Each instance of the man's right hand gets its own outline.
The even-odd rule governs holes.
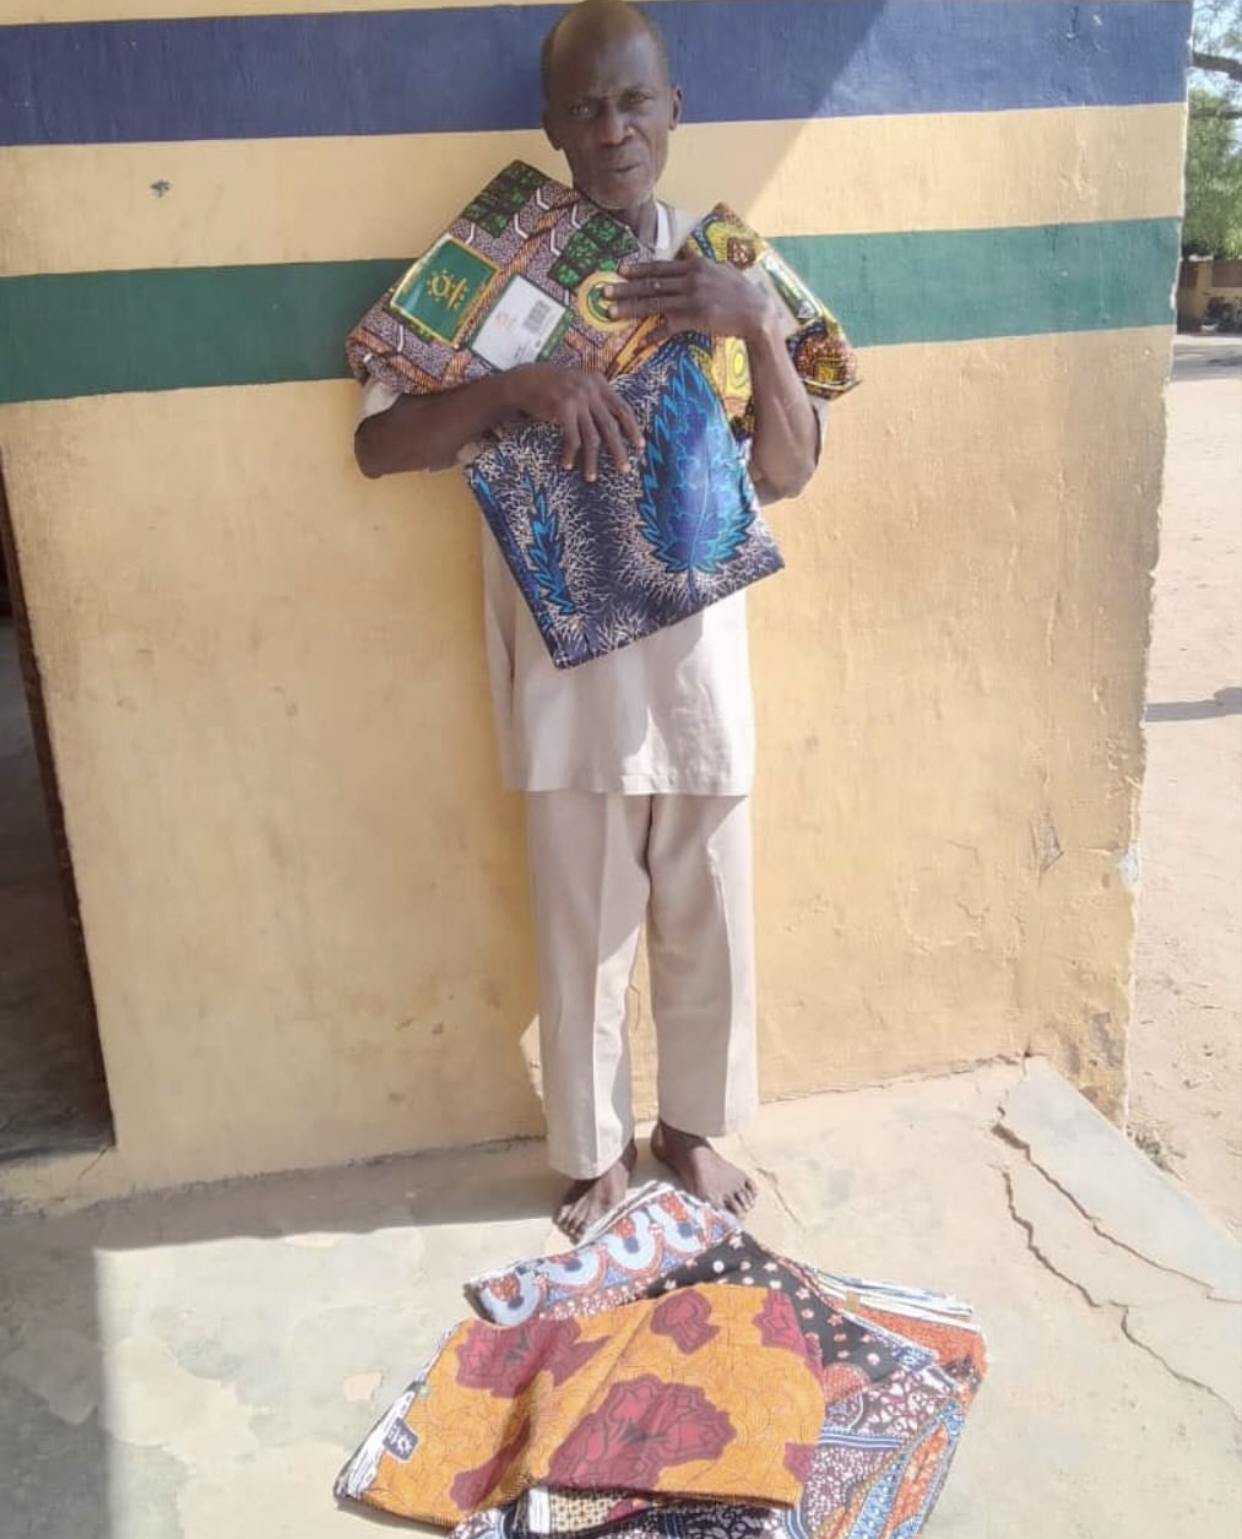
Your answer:
[[[581,455],[582,474],[588,483],[597,480],[601,448],[607,451],[615,467],[623,473],[629,471],[631,453],[642,451],[643,435],[628,405],[600,374],[586,369],[568,369],[541,363],[519,366],[510,371],[514,402],[525,415],[560,428],[562,436],[562,467],[572,469]]]

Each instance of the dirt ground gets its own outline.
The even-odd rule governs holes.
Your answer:
[[[1142,797],[1140,835],[1143,869],[1136,954],[1135,1012],[1131,1041],[1130,1133],[1154,1159],[1178,1176],[1206,1209],[1242,1236],[1242,338],[1179,337],[1168,399],[1168,445],[1146,713],[1147,768]]]

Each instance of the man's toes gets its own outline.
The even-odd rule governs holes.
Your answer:
[[[567,1203],[561,1206],[554,1218],[555,1225],[572,1240],[577,1240],[581,1231],[581,1222],[577,1212],[576,1204]]]
[[[757,1198],[757,1190],[750,1179],[746,1178],[742,1184],[732,1192],[726,1202],[727,1208],[738,1216],[742,1216],[751,1210]]]

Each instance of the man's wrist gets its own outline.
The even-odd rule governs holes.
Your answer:
[[[516,415],[522,412],[522,403],[525,392],[525,379],[531,365],[516,365],[493,376],[493,399],[497,420]]]
[[[781,313],[775,298],[765,289],[756,285],[756,299],[754,317],[743,339],[750,350],[767,349],[774,353],[783,350],[785,345]]]
[[[520,381],[517,377],[519,372],[518,368],[512,368],[498,373],[491,380],[492,402],[496,411],[504,416],[517,410],[516,399],[520,391]]]

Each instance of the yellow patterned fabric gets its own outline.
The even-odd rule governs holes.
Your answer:
[[[355,1494],[370,1505],[416,1520],[451,1526],[473,1511],[512,1501],[533,1483],[585,1491],[614,1489],[786,1506],[799,1499],[824,1415],[824,1388],[790,1300],[777,1290],[688,1289],[596,1316],[557,1321],[537,1319],[508,1329],[477,1321],[457,1327],[426,1376],[412,1387],[371,1436],[371,1478]]]
[[[858,360],[837,319],[769,243],[727,206],[721,202],[696,226],[687,239],[683,254],[701,256],[762,277],[779,299],[790,317],[785,345],[808,393],[825,401],[845,394],[859,384]],[[750,372],[745,344],[732,337],[709,338],[711,351],[702,353],[700,363],[716,388],[737,437],[752,437],[755,423]]]

